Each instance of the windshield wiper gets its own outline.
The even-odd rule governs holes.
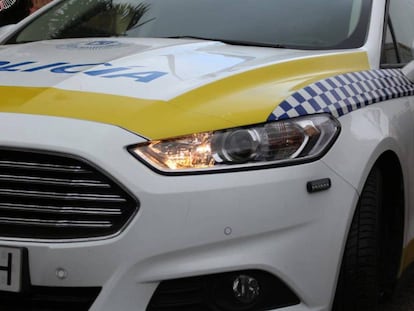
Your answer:
[[[236,40],[217,38],[211,38],[198,36],[182,35],[180,36],[174,36],[164,37],[162,38],[181,39],[196,39],[201,40],[216,41],[232,45],[250,46],[265,47],[278,48],[285,49],[290,47],[284,45],[271,43],[261,42],[254,42],[250,41]]]

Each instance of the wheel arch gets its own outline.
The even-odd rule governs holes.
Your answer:
[[[396,284],[399,275],[403,250],[405,205],[404,200],[403,171],[398,156],[392,151],[384,151],[368,169],[368,173],[358,199],[358,203],[353,213],[351,226],[348,228],[345,248],[342,256],[340,273],[338,280],[333,307],[333,311],[364,310],[376,310],[378,299],[391,296]]]
[[[405,198],[403,170],[398,157],[393,151],[386,151],[379,157],[374,166],[379,168],[382,176],[382,193],[381,197],[382,203],[381,212],[381,239],[385,245],[383,247],[381,274],[382,274],[381,286],[383,289],[383,294],[388,295],[392,293],[396,280],[400,274],[403,255],[403,250],[405,227],[405,217],[406,213],[405,206]]]

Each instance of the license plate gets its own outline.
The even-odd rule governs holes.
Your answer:
[[[23,249],[6,247],[0,247],[0,291],[16,292],[20,292],[22,289],[22,281],[23,253]]]

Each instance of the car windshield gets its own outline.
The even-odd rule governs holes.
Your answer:
[[[169,0],[61,0],[48,10],[39,15],[14,35],[7,43],[21,43],[53,39],[99,37],[118,37],[193,38],[222,41],[231,44],[311,49],[356,48],[363,45],[366,38],[372,0]]]

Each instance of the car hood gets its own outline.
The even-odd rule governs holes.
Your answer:
[[[79,39],[57,40],[0,46],[0,112],[7,112],[48,115],[75,118],[117,125],[152,139],[169,137],[202,131],[206,131],[264,122],[281,101],[295,91],[317,80],[345,72],[363,70],[369,67],[366,53],[362,51],[338,51],[332,52],[308,51],[228,45],[220,42],[188,39],[99,39]]]

